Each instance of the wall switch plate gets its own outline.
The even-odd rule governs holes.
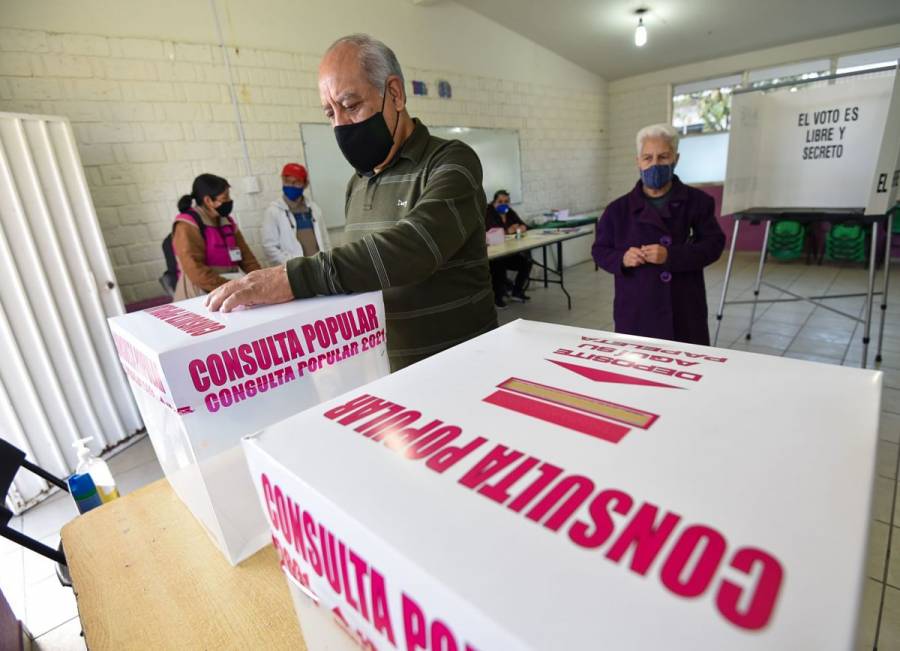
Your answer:
[[[246,194],[255,194],[261,192],[261,190],[258,178],[255,176],[247,176],[243,178],[243,189]]]

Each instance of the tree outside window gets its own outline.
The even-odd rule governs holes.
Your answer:
[[[708,84],[688,84],[674,88],[673,99],[673,126],[685,134],[703,134],[725,132],[730,129],[731,101],[733,91],[740,86],[736,80],[730,78],[726,80],[713,80]],[[735,83],[720,84],[719,81],[731,81]]]

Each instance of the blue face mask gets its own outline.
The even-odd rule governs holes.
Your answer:
[[[644,185],[651,189],[660,189],[669,183],[673,177],[674,164],[665,165],[659,164],[650,167],[641,171],[641,179]]]
[[[296,201],[303,196],[304,188],[301,188],[289,186],[283,186],[282,190],[285,197],[291,201]]]
[[[506,214],[510,210],[510,206],[507,204],[499,204],[496,208],[497,213],[502,215]]]

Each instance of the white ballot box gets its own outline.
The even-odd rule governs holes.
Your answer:
[[[881,373],[534,322],[517,321],[272,426],[244,441],[249,467],[296,602],[327,615],[364,648],[445,651],[635,649],[647,650],[848,649],[853,645],[861,594],[878,425]]]
[[[226,313],[208,312],[201,297],[109,319],[114,340],[161,467],[177,494],[200,521],[232,565],[260,549],[269,540],[268,527],[250,480],[240,442],[242,437],[389,373],[381,293],[313,299]]]

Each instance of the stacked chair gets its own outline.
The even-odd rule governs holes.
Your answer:
[[[867,248],[868,230],[865,226],[850,222],[831,225],[825,240],[825,256],[828,261],[839,262],[865,263],[867,258]]]
[[[768,253],[778,261],[789,261],[794,260],[802,256],[806,239],[806,230],[800,222],[789,220],[774,221],[769,234],[768,247]]]

